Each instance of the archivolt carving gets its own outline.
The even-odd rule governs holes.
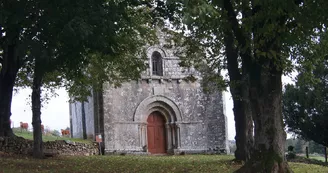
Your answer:
[[[152,96],[147,98],[140,103],[137,108],[134,115],[133,120],[133,121],[138,122],[147,122],[148,115],[154,111],[158,111],[162,113],[165,117],[166,118],[166,122],[170,123],[177,122],[175,121],[181,122],[182,120],[180,109],[178,107],[172,100],[164,96],[158,95],[154,96]]]

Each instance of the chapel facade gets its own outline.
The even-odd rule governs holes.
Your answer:
[[[102,137],[105,154],[126,153],[151,154],[174,153],[197,153],[220,152],[229,152],[227,140],[227,122],[225,114],[224,101],[222,93],[218,91],[204,92],[201,83],[201,75],[198,71],[183,68],[179,66],[180,59],[174,55],[174,50],[169,49],[160,44],[147,47],[147,70],[143,72],[139,80],[123,83],[121,87],[115,88],[108,84],[103,84],[103,92],[93,92],[88,101],[83,103],[79,102],[70,103],[70,120],[72,137],[77,138],[89,138],[94,139],[98,134]],[[184,79],[191,74],[199,79],[192,82]]]

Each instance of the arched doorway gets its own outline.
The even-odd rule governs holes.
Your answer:
[[[163,115],[160,112],[156,111],[150,114],[147,119],[147,128],[148,152],[150,152],[152,154],[166,153],[166,143],[165,124],[165,119]]]
[[[155,95],[149,97],[145,99],[140,103],[135,111],[134,119],[132,120],[139,124],[138,128],[139,134],[140,150],[144,152],[152,152],[149,150],[148,137],[149,136],[148,131],[148,124],[150,124],[148,118],[154,113],[160,115],[163,123],[164,133],[164,143],[165,141],[164,148],[165,148],[163,153],[174,153],[176,149],[179,150],[181,146],[180,133],[180,123],[183,121],[180,110],[176,103],[170,99],[164,96],[159,95]]]

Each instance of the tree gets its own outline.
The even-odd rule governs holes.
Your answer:
[[[236,172],[291,172],[284,157],[284,149],[286,137],[282,115],[282,86],[281,77],[284,72],[288,72],[293,68],[291,59],[297,61],[300,49],[308,44],[316,33],[316,31],[321,30],[327,23],[327,17],[324,11],[328,4],[324,1],[319,0],[313,1],[291,0],[287,1],[279,0],[272,1],[226,0],[209,1],[205,0],[191,1],[167,1],[167,6],[169,13],[173,11],[177,11],[178,15],[183,16],[183,25],[175,22],[177,29],[191,40],[196,40],[204,49],[201,50],[205,56],[198,57],[198,61],[203,61],[203,57],[209,56],[216,57],[212,63],[220,67],[224,67],[225,58],[222,54],[222,46],[227,52],[228,44],[221,44],[225,41],[223,33],[232,32],[233,36],[233,42],[238,49],[238,67],[241,67],[244,78],[241,84],[246,94],[242,95],[242,99],[247,101],[250,105],[250,110],[254,123],[254,143],[251,156],[244,166]],[[309,15],[314,8],[316,12]],[[231,62],[227,61],[228,67]],[[237,70],[236,66],[231,69]],[[192,47],[187,45],[186,49]]]
[[[321,145],[313,141],[310,141],[309,144],[309,153],[310,153],[314,154],[312,153],[323,154],[324,152],[324,146]]]
[[[32,109],[33,115],[32,122],[34,131],[33,134],[34,138],[33,155],[38,158],[43,158],[41,124],[41,88],[45,82],[53,83],[53,78],[45,78],[55,72],[59,72],[60,76],[55,76],[56,80],[65,78],[66,82],[66,86],[70,89],[77,87],[90,91],[90,86],[97,84],[102,85],[103,82],[113,82],[118,83],[129,79],[139,75],[141,70],[143,70],[143,61],[140,57],[142,53],[141,46],[154,38],[152,32],[151,24],[146,22],[152,19],[148,16],[149,11],[143,2],[132,1],[108,2],[101,0],[95,1],[88,1],[76,3],[73,1],[69,2],[65,1],[35,1],[36,5],[32,7],[38,14],[38,18],[32,18],[30,22],[37,24],[33,29],[35,34],[27,35],[33,38],[31,42],[22,44],[27,47],[24,57],[27,57],[32,68],[33,77],[32,86]],[[24,32],[24,27],[20,25],[16,25],[19,32]],[[87,73],[93,71],[97,70],[97,73]],[[85,93],[79,94],[85,97]],[[8,20],[9,23],[14,21]]]
[[[249,100],[242,98],[247,98],[248,93],[246,88],[248,87],[247,80],[246,67],[241,65],[239,55],[240,51],[234,39],[234,36],[231,29],[223,27],[221,25],[227,25],[227,21],[218,21],[216,17],[211,18],[210,15],[219,15],[212,11],[209,13],[214,13],[207,16],[202,16],[204,12],[199,11],[198,7],[184,7],[183,3],[171,3],[161,6],[160,2],[158,6],[160,12],[165,11],[163,15],[171,20],[176,25],[174,29],[179,31],[177,33],[173,31],[171,38],[173,38],[177,47],[183,47],[179,50],[176,53],[182,61],[179,65],[186,67],[191,67],[195,68],[203,74],[202,79],[202,84],[205,91],[208,92],[208,86],[212,86],[210,88],[222,91],[228,86],[230,86],[230,91],[233,99],[234,107],[233,109],[235,117],[236,138],[235,136],[237,149],[235,151],[235,159],[239,161],[245,161],[249,159],[251,154],[251,148],[253,144],[253,125]],[[224,80],[220,72],[221,72],[224,67],[228,70],[229,80]],[[209,8],[199,0],[199,5],[204,5],[204,9]]]
[[[10,127],[11,106],[12,94],[13,89],[18,71],[23,65],[27,59],[25,55],[26,55],[28,48],[29,44],[36,33],[34,29],[36,26],[35,20],[37,22],[38,14],[34,7],[36,6],[36,1],[28,1],[24,0],[20,1],[5,0],[0,3],[0,49],[2,53],[2,57],[0,77],[0,136],[12,136],[14,135]]]
[[[319,34],[318,39],[313,41],[313,43],[308,50],[304,50],[303,54],[304,56],[299,66],[300,69],[294,85],[287,85],[283,97],[283,113],[288,130],[308,140],[312,140],[317,143],[327,147],[328,143],[327,133],[328,131],[328,110],[327,106],[328,100],[328,53],[327,49],[328,43],[328,35],[325,30]]]
[[[227,61],[227,65],[228,73],[230,80],[229,84],[231,93],[233,100],[233,108],[236,134],[235,138],[237,147],[235,152],[235,156],[236,160],[240,160],[247,161],[250,159],[251,152],[253,145],[253,127],[252,114],[250,105],[248,97],[248,90],[249,86],[247,80],[247,70],[242,63],[242,67],[239,67],[238,58],[239,51],[234,42],[234,38],[233,34],[231,30],[227,29],[224,33],[224,41],[225,53]]]
[[[304,148],[305,141],[298,139],[295,144],[294,147],[295,147],[294,150],[296,153],[304,153],[303,147]]]

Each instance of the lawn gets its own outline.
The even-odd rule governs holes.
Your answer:
[[[29,157],[15,156],[8,156],[0,152],[0,173],[28,173],[32,172],[43,173],[93,173],[122,173],[129,172],[151,173],[156,172],[160,173],[177,172],[177,173],[184,172],[193,173],[200,172],[209,173],[211,172],[226,173],[232,172],[238,169],[242,165],[232,162],[233,156],[229,155],[190,155],[178,156],[180,155],[172,156],[134,156],[130,155],[122,156],[92,156],[60,157],[50,158],[43,160],[37,160]],[[310,164],[300,163],[292,163],[288,163],[295,173],[328,173],[328,167]],[[66,140],[88,143],[90,140],[75,139],[50,135],[43,135],[43,141]],[[30,132],[15,130],[15,135],[29,139],[33,139],[33,134]]]
[[[49,173],[53,172],[60,173],[107,173],[120,173],[129,172],[151,173],[156,172],[160,173],[177,172],[209,172],[227,173],[232,172],[240,167],[242,165],[232,162],[233,156],[221,155],[194,155],[172,156],[135,156],[127,155],[125,156],[94,156],[64,157],[50,158],[43,160],[37,160],[29,158],[13,157],[0,157],[0,172],[5,173],[40,172]],[[289,163],[295,173],[328,173],[328,167],[316,165],[297,163]]]

